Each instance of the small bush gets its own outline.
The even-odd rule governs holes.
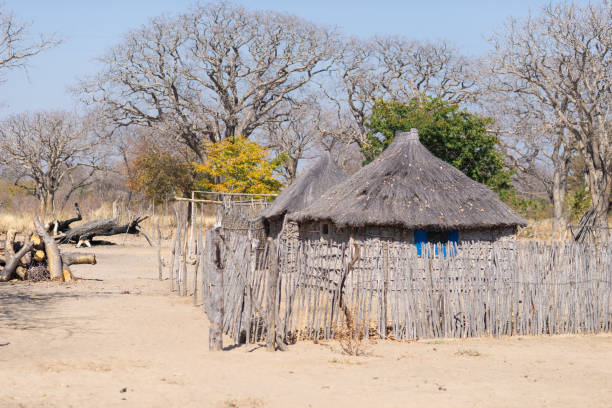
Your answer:
[[[354,356],[360,356],[367,355],[369,350],[369,346],[368,339],[363,334],[363,329],[358,329],[357,331],[348,329],[349,328],[344,328],[338,331],[338,339],[339,343],[342,353],[347,355]]]

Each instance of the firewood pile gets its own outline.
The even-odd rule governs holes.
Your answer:
[[[23,241],[16,241],[17,235],[15,231],[8,231],[3,246],[0,244],[0,283],[15,279],[35,281],[46,280],[71,282],[76,280],[70,268],[71,265],[80,264],[96,264],[96,259],[94,254],[69,253],[61,253],[55,238],[46,228],[44,227],[37,216],[34,221],[34,232],[25,235]]]

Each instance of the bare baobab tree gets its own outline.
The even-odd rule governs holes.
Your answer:
[[[570,3],[544,6],[539,16],[532,16],[522,21],[512,19],[506,24],[505,29],[492,39],[495,50],[492,57],[491,72],[497,75],[497,90],[504,92],[522,94],[534,99],[551,110],[558,125],[569,133],[586,166],[587,182],[591,198],[594,226],[606,227],[612,187],[612,5],[608,2],[598,2],[581,7]]]
[[[283,158],[282,169],[282,173],[289,185],[294,180],[297,174],[299,162],[304,159],[308,159],[308,157],[317,142],[319,134],[316,124],[317,124],[318,107],[313,99],[306,98],[306,100],[299,102],[294,102],[288,108],[288,114],[285,120],[267,123],[262,129],[265,145],[272,151]]]
[[[290,101],[295,92],[304,86],[314,77],[330,69],[338,41],[335,32],[286,14],[252,11],[224,2],[195,7],[187,13],[177,17],[158,17],[140,29],[129,33],[125,41],[117,46],[101,60],[106,68],[95,77],[81,84],[87,102],[101,103],[107,116],[119,125],[137,125],[174,127],[178,138],[201,159],[204,155],[200,141],[205,138],[214,142],[236,135],[248,137],[257,129],[287,114],[280,108]]]
[[[471,62],[448,43],[443,41],[433,42],[412,41],[399,37],[379,37],[374,40],[375,57],[382,71],[381,84],[391,99],[401,100],[405,101],[423,95],[439,98],[455,103],[465,102],[470,99],[475,83],[474,77],[471,73]]]

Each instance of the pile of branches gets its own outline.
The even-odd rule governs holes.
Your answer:
[[[94,254],[66,253],[61,253],[58,245],[55,239],[36,216],[34,223],[34,233],[26,234],[23,241],[16,241],[16,231],[8,231],[3,249],[0,248],[0,283],[15,279],[36,281],[41,280],[64,281],[69,282],[76,280],[69,267],[75,264],[96,264],[96,259]]]

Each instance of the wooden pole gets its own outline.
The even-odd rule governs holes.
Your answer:
[[[191,196],[191,201],[189,202],[190,218],[190,226],[189,243],[189,247],[188,251],[189,255],[193,255],[195,251],[194,244],[193,246],[193,242],[195,239],[194,233],[195,219],[195,192],[192,191]]]
[[[196,255],[196,261],[195,265],[193,283],[194,281],[193,298],[193,305],[197,307],[197,298],[198,294],[197,287],[198,287],[197,282],[198,271],[200,267],[201,254],[203,250],[202,239],[202,232],[199,227],[198,232],[197,248]]]
[[[267,347],[267,351],[275,351],[276,340],[277,334],[276,330],[277,314],[277,303],[279,272],[279,268],[278,251],[275,243],[272,238],[268,238],[269,246],[269,275],[267,287],[267,292],[266,321],[267,337],[266,341]]]
[[[249,238],[249,258],[248,275],[246,281],[244,282],[245,286],[243,296],[243,304],[240,325],[241,334],[239,343],[250,343],[251,324],[252,303],[250,283],[253,276],[255,275],[257,266],[257,248],[259,243],[259,239]]]
[[[188,208],[185,215],[185,231],[184,235],[185,239],[183,246],[182,253],[181,269],[182,269],[181,277],[182,289],[182,295],[185,296],[187,295],[187,277],[188,273],[187,268],[187,255],[189,250],[190,242],[190,238],[188,235],[188,231],[189,225],[187,219],[189,215],[189,208]],[[179,289],[179,295],[181,295],[181,291]]]
[[[162,268],[161,247],[161,238],[160,221],[160,217],[158,217],[156,226],[158,238],[157,246],[157,250],[158,272],[158,278],[160,281],[163,279]]]
[[[221,351],[223,346],[222,332],[224,311],[223,306],[223,295],[224,291],[223,282],[223,270],[222,247],[223,247],[220,236],[220,228],[216,228],[211,236],[212,240],[211,247],[213,251],[213,260],[211,269],[209,274],[210,278],[211,293],[210,298],[209,316],[210,320],[209,333],[209,351]]]
[[[183,238],[183,228],[182,211],[180,211],[179,216],[181,219],[177,232],[176,251],[176,267],[173,273],[175,281],[175,286],[178,294],[180,294],[180,275],[181,255],[182,245],[181,245]]]
[[[388,303],[388,296],[389,274],[389,253],[388,242],[384,241],[383,244],[383,291],[381,316],[382,326],[382,332],[381,334],[382,338],[386,338],[387,317]]]

